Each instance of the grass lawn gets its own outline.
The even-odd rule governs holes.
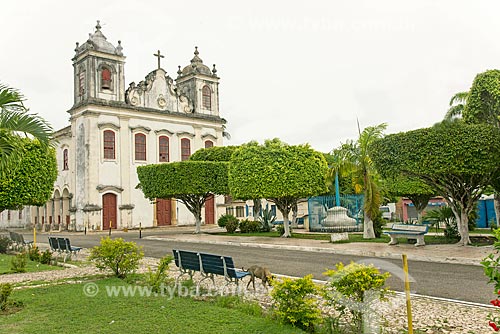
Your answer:
[[[65,268],[58,266],[53,266],[42,264],[28,260],[27,259],[26,272],[34,272],[52,270],[60,270]],[[15,257],[14,255],[0,254],[0,275],[4,274],[8,274],[13,273],[10,271],[11,265],[11,259]]]
[[[194,300],[190,298],[144,297],[126,297],[122,296],[107,297],[106,286],[123,286],[128,285],[121,280],[113,278],[94,281],[100,289],[96,297],[86,297],[83,292],[84,284],[71,284],[29,289],[15,290],[11,296],[12,300],[20,301],[25,305],[23,309],[15,313],[7,315],[0,314],[0,333],[48,333],[188,333],[302,333],[302,331],[292,327],[279,324],[275,321],[257,314],[255,307],[229,306],[224,307],[221,303]]]

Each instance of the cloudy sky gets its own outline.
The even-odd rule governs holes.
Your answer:
[[[125,73],[127,86],[132,81],[138,82],[157,65],[153,52],[159,49],[165,56],[162,66],[172,78],[176,77],[177,65],[187,66],[197,45],[205,65],[216,64],[221,81],[220,88],[221,116],[228,120],[228,130],[233,138],[225,143],[235,145],[249,141],[278,137],[291,144],[309,143],[316,149],[326,152],[357,136],[356,118],[362,128],[384,122],[388,124],[387,134],[429,126],[442,119],[447,109],[450,98],[456,92],[468,90],[476,74],[489,69],[500,68],[500,22],[498,18],[500,3],[493,1],[400,1],[338,1],[268,1],[255,0],[251,2],[229,1],[126,1],[55,1],[18,0],[2,3],[0,62],[0,82],[19,89],[25,96],[30,110],[43,116],[57,129],[69,124],[67,111],[73,103],[72,59],[76,42],[84,43],[100,19],[104,35],[114,44],[121,40],[126,58]]]

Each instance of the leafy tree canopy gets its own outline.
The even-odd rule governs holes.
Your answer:
[[[463,118],[466,123],[487,123],[500,129],[500,122],[499,118],[500,114],[500,70],[490,70],[478,74],[474,80],[467,99],[467,102],[463,111]]]
[[[174,197],[178,198],[183,195],[193,195],[228,194],[228,188],[227,178],[228,168],[228,163],[222,162],[200,161],[183,161],[164,164],[155,164],[144,166],[138,166],[137,171],[140,183],[138,187],[141,188],[146,198],[152,199],[157,198],[170,198]]]
[[[225,162],[223,161],[229,162],[233,153],[239,146],[215,146],[213,147],[200,149],[193,153],[189,159],[189,160],[194,161],[212,161]]]
[[[19,209],[26,205],[34,205],[39,206],[45,204],[52,194],[54,183],[57,177],[57,163],[54,149],[45,145],[40,144],[37,140],[21,139],[22,146],[18,147],[20,159],[7,165],[8,172],[2,177],[0,177],[0,211],[7,209]]]
[[[276,198],[285,197],[302,198],[327,192],[326,183],[327,163],[322,153],[317,152],[307,145],[292,146],[275,139],[266,141],[264,145],[253,143],[242,145],[232,156],[229,173],[229,185],[233,196],[240,199],[257,198]]]

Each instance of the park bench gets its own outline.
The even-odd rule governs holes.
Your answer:
[[[14,242],[18,249],[23,249],[27,246],[30,247],[33,245],[33,241],[25,241],[23,235],[15,232],[9,231],[10,239]]]
[[[71,246],[71,243],[69,238],[56,237],[48,237],[49,245],[51,250],[60,254],[64,253],[64,262],[73,254],[76,256],[78,252],[83,248],[81,247],[77,247]]]
[[[390,236],[391,240],[388,245],[393,245],[398,244],[397,238],[417,239],[415,246],[421,246],[425,245],[424,236],[428,231],[428,225],[408,224],[393,224],[391,230],[383,232],[385,234]]]
[[[232,257],[196,252],[174,249],[173,252],[175,264],[179,269],[180,273],[176,279],[176,285],[181,276],[188,274],[192,280],[194,272],[200,272],[202,279],[197,284],[196,288],[198,293],[201,282],[207,279],[211,279],[215,288],[215,280],[214,275],[224,276],[226,283],[221,292],[222,293],[225,287],[233,282],[238,286],[239,281],[250,273],[245,271],[237,270],[234,265]]]

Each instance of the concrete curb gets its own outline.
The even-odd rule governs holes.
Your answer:
[[[401,259],[401,254],[385,252],[350,250],[337,249],[307,246],[287,245],[268,244],[244,242],[211,240],[182,239],[163,237],[148,236],[143,239],[161,241],[180,242],[204,244],[214,244],[245,247],[262,248],[273,249],[290,250],[336,254],[369,257],[396,259]],[[456,264],[481,266],[478,260],[468,258],[452,257],[440,257],[424,256],[408,254],[408,259],[413,261]]]

